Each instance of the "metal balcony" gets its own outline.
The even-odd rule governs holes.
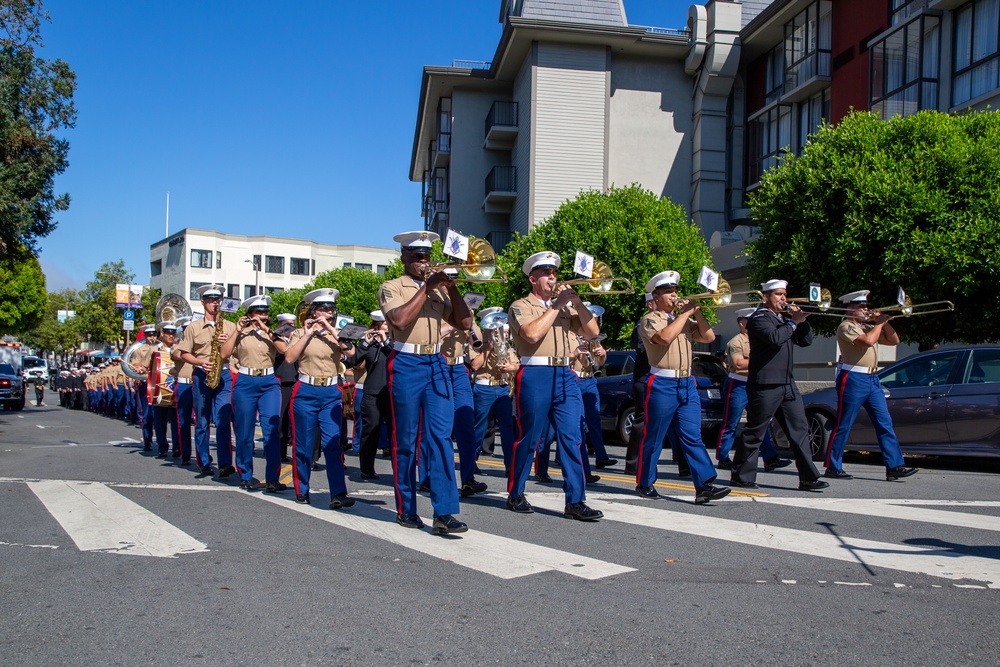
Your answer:
[[[483,207],[487,213],[501,213],[510,211],[517,196],[516,167],[512,166],[494,166],[490,171],[485,180],[485,196]]]
[[[484,149],[504,149],[509,150],[518,133],[518,103],[516,102],[498,100],[493,102],[485,120],[485,138]]]

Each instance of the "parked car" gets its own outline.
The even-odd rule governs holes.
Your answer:
[[[0,406],[10,410],[20,411],[24,408],[25,402],[25,383],[14,367],[9,363],[0,363]]]
[[[613,432],[620,441],[627,443],[634,416],[634,407],[632,395],[632,373],[636,354],[634,350],[622,351],[609,351],[607,361],[596,379],[601,401],[602,429]],[[697,383],[702,406],[702,437],[707,447],[714,448],[722,420],[724,406],[721,397],[722,389],[727,373],[723,363],[715,356],[709,353],[695,352],[692,373]]]
[[[1000,345],[941,349],[913,355],[878,372],[894,427],[904,454],[1000,457]],[[834,387],[807,393],[803,397],[809,428],[810,444],[815,460],[824,460],[837,414],[837,394]],[[867,451],[877,450],[877,436],[866,411],[861,409],[848,439],[846,450]]]
[[[49,379],[48,363],[43,359],[35,356],[23,356],[21,362],[21,373],[25,380],[29,382],[33,382],[35,378],[40,377],[47,383]]]

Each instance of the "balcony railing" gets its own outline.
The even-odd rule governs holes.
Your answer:
[[[509,212],[517,195],[516,167],[510,166],[494,166],[488,174],[485,180],[485,198],[483,206],[487,213],[500,212]]]
[[[468,60],[455,59],[452,63],[452,68],[460,68],[478,70],[489,70],[491,67],[491,63],[486,61]]]
[[[492,149],[510,149],[518,133],[518,102],[498,100],[493,102],[485,120],[485,148]]]
[[[818,50],[786,68],[784,89],[785,93],[781,98],[784,103],[799,101],[810,96],[820,89],[829,85],[831,73],[831,52],[827,50]]]

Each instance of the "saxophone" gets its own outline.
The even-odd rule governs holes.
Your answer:
[[[221,345],[220,340],[224,327],[222,319],[218,319],[216,323],[211,344],[209,360],[212,365],[211,369],[207,375],[205,383],[209,388],[215,388],[220,384],[223,364],[220,352]]]

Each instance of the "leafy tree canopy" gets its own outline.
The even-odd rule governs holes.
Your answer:
[[[77,311],[76,324],[82,336],[88,337],[92,341],[100,341],[107,342],[117,347],[120,352],[124,350],[126,343],[126,333],[122,327],[122,310],[116,308],[116,284],[135,284],[135,274],[125,268],[124,259],[103,264],[95,273],[94,277],[80,293],[81,304]],[[140,323],[144,317],[149,324],[155,321],[155,300],[152,294],[144,294],[143,307],[136,310],[136,321]],[[134,330],[128,338],[134,340]]]
[[[55,227],[54,213],[68,209],[69,194],[55,195],[54,178],[68,168],[69,143],[54,133],[75,126],[76,113],[72,100],[76,85],[76,76],[66,63],[60,60],[50,61],[37,56],[35,50],[42,47],[41,23],[50,19],[38,0],[0,0],[0,259],[25,249],[34,255],[38,238],[48,235]]]
[[[32,348],[63,354],[72,354],[79,346],[81,336],[77,325],[78,321],[75,317],[68,318],[65,322],[59,323],[58,316],[58,310],[77,311],[81,303],[78,291],[70,289],[65,289],[58,292],[48,293],[47,304],[44,315],[39,323],[21,337],[22,341]]]
[[[11,256],[0,256],[0,335],[17,335],[29,330],[40,322],[45,312],[47,299],[45,278],[38,260],[33,256],[21,252]]]
[[[898,285],[917,303],[949,299],[957,305],[954,313],[893,320],[904,342],[959,341],[969,343],[996,341],[1000,335],[1000,302],[995,291],[1000,279],[1000,116],[994,112],[980,112],[957,116],[926,110],[910,117],[882,121],[870,113],[853,113],[836,126],[821,127],[798,157],[790,154],[766,174],[749,200],[761,234],[748,248],[752,281],[761,282],[774,276],[789,280],[789,294],[805,296],[809,283],[819,282],[836,296],[856,289],[871,289],[870,303],[888,305],[895,303]],[[822,333],[831,333],[839,321],[831,317],[816,317],[811,322]]]

